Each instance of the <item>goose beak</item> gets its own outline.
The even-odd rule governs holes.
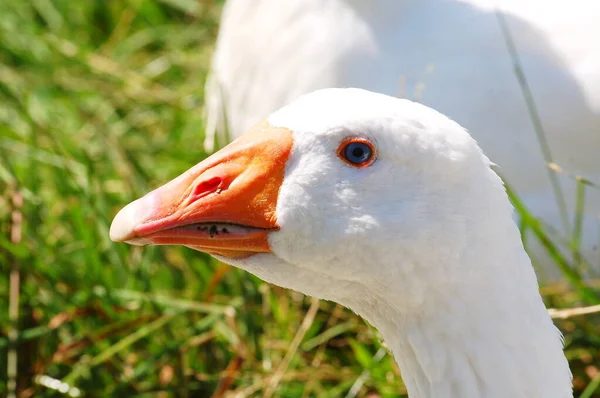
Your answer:
[[[110,239],[116,242],[125,242],[135,245],[182,245],[211,254],[232,258],[245,258],[257,253],[269,252],[268,233],[278,229],[276,214],[277,197],[284,178],[285,165],[291,151],[293,141],[291,132],[284,128],[271,127],[266,121],[257,125],[238,139],[168,183],[126,206],[115,216],[110,229]]]

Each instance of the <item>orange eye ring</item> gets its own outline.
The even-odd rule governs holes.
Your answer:
[[[352,138],[348,138],[343,141],[338,148],[337,154],[339,158],[349,165],[356,168],[362,168],[370,166],[376,159],[376,150],[374,145],[369,141],[363,138],[354,137]]]

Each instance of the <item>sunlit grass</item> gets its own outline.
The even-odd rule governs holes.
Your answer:
[[[108,225],[119,208],[203,159],[203,88],[217,27],[221,4],[199,0],[127,1],[5,0],[0,2],[0,351],[0,396],[8,394],[7,357],[10,349],[17,357],[16,382],[21,396],[52,396],[62,388],[59,381],[73,388],[66,393],[90,396],[150,396],[162,391],[163,396],[257,396],[305,397],[376,396],[395,397],[404,390],[396,364],[382,347],[376,331],[346,309],[329,302],[320,302],[264,283],[245,272],[224,266],[200,253],[178,247],[142,248],[109,242]],[[577,391],[590,398],[600,382],[600,317],[591,315],[557,322],[566,335],[567,351],[574,372]],[[547,302],[555,308],[597,303],[599,284],[582,280],[571,260],[557,251],[553,255],[567,282],[544,289]],[[547,238],[543,227],[515,200],[527,227],[551,249],[556,244]],[[10,275],[21,277],[18,295],[9,295]],[[8,307],[18,299],[18,322],[11,322]],[[577,238],[570,247],[578,253]],[[22,207],[13,202],[21,194]],[[14,239],[15,224],[20,239]]]

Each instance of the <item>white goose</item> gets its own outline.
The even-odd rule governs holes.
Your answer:
[[[559,231],[565,231],[542,154],[495,10],[505,18],[542,120],[553,161],[571,172],[600,182],[600,39],[600,2],[585,0],[562,1],[526,0],[228,0],[224,9],[210,77],[206,91],[207,113],[207,148],[212,150],[215,133],[222,138],[226,127],[225,116],[229,119],[228,129],[234,137],[245,131],[258,120],[302,94],[327,87],[357,87],[394,96],[413,98],[447,115],[471,131],[483,149],[500,167],[500,171],[529,208]],[[599,256],[593,249],[599,242],[600,191],[588,189],[583,237],[589,258],[594,261]],[[559,175],[572,224],[576,191],[572,178]]]
[[[116,216],[110,230],[111,240],[139,244],[179,244],[214,255],[218,259],[248,271],[269,282],[348,306],[378,328],[393,352],[412,398],[572,398],[571,375],[562,348],[561,336],[550,319],[539,294],[535,275],[512,217],[512,209],[500,179],[490,168],[490,163],[468,132],[442,114],[416,103],[358,89],[327,89],[308,94],[278,111],[243,136],[167,184],[125,207]]]

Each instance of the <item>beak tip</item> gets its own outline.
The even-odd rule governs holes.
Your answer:
[[[135,245],[146,245],[151,243],[150,240],[140,237],[135,237],[135,229],[149,218],[150,214],[153,210],[152,203],[148,203],[146,196],[129,204],[119,211],[113,220],[109,231],[110,239],[115,242],[124,242]]]
[[[133,230],[135,227],[135,219],[134,217],[135,209],[131,206],[135,203],[131,203],[118,212],[111,224],[109,233],[110,235],[110,239],[115,242],[124,242],[133,237]]]

